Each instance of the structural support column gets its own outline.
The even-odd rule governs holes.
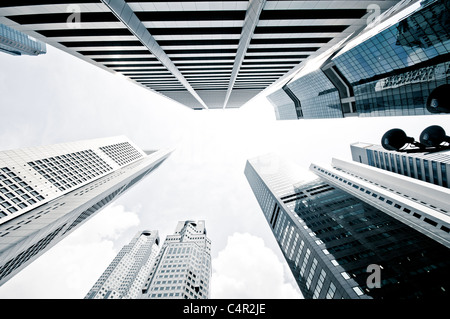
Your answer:
[[[226,108],[228,101],[233,89],[236,79],[241,67],[244,58],[251,40],[253,36],[254,31],[259,19],[260,14],[267,0],[250,0],[249,5],[247,9],[245,18],[235,59],[224,103],[223,108]]]
[[[206,110],[208,107],[197,93],[191,86],[169,57],[157,42],[144,25],[139,19],[134,12],[124,0],[101,0],[111,11],[140,41],[181,83],[193,96]]]

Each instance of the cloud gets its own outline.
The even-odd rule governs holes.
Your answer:
[[[3,285],[0,289],[0,298],[8,298],[31,299],[37,298],[44,299],[78,299],[83,298],[102,273],[117,254],[113,243],[126,230],[139,224],[139,218],[135,212],[125,210],[124,206],[113,205],[107,207],[92,218],[86,223],[72,233]]]
[[[303,298],[298,290],[290,283],[285,280],[285,268],[273,251],[265,245],[264,241],[260,238],[247,233],[235,233],[228,237],[228,241],[226,246],[212,262],[213,271],[211,283],[211,298],[218,299],[222,298],[227,299],[288,299]]]

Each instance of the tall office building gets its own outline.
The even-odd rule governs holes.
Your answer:
[[[339,118],[351,116],[367,117],[376,116],[427,115],[443,113],[450,113],[450,106],[447,93],[449,87],[450,23],[449,15],[450,3],[446,0],[404,0],[374,19],[366,28],[359,33],[339,43],[307,64],[273,93],[268,96],[276,111],[276,115],[285,114],[278,119],[300,119]]]
[[[124,136],[113,137],[4,151],[0,151],[0,284],[4,283],[116,198],[160,165],[170,154],[171,150],[164,150],[144,152]]]
[[[450,268],[449,193],[447,189],[420,181],[412,180],[416,183],[410,187],[405,177],[361,164],[336,160],[329,166],[311,164],[310,171],[302,171],[272,154],[248,160],[245,170],[245,174],[258,202],[301,291],[305,298],[397,299],[420,298],[448,298],[450,290],[450,279],[447,275]],[[434,193],[439,188],[440,193]]]
[[[193,109],[218,109],[239,107],[273,84],[294,72],[304,61],[317,55],[365,26],[374,6],[382,13],[398,1],[381,0],[371,1],[319,1],[304,0],[292,1],[258,0],[212,1],[158,1],[104,0],[50,1],[2,0],[0,4],[0,23],[13,27],[53,46],[109,71],[122,74],[132,81],[146,88],[160,93]]]
[[[149,231],[145,230],[136,234],[129,244],[125,245],[97,281],[85,297],[85,299],[136,299],[140,296],[143,285],[152,267],[158,252],[159,238],[157,231]]]
[[[385,149],[380,145],[359,142],[351,144],[352,159],[357,162],[393,172],[438,185],[449,188],[450,172],[450,152],[446,151],[431,153],[424,152],[422,153],[409,153],[394,151],[390,151]]]
[[[158,255],[151,271],[142,289],[142,294],[141,298],[148,299],[208,299],[210,294],[210,281],[212,272],[211,265],[211,241],[206,235],[205,221],[187,221],[179,221],[173,235],[168,235]]]
[[[26,34],[13,29],[5,25],[0,24],[0,51],[8,54],[16,56],[25,55],[32,55],[34,56],[46,53],[46,47],[45,43],[41,42]]]

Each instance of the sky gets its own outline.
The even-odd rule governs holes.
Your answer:
[[[122,76],[110,73],[48,45],[47,54],[36,57],[0,55],[0,150],[4,150],[119,135],[125,135],[145,151],[170,147],[176,149],[161,166],[11,279],[0,288],[0,298],[43,299],[82,299],[119,251],[137,232],[145,229],[158,230],[161,242],[174,231],[179,220],[205,220],[208,236],[212,242],[212,261],[211,298],[244,299],[298,299],[302,296],[276,242],[244,175],[245,164],[247,159],[274,151],[306,170],[312,162],[329,163],[333,157],[351,160],[350,144],[356,142],[380,143],[381,137],[387,130],[396,127],[404,129],[408,135],[418,138],[422,130],[430,125],[442,125],[448,132],[449,115],[280,121],[276,121],[273,108],[263,93],[239,109],[195,111],[132,83]]]

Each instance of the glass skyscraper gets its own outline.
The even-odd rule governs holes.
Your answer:
[[[304,297],[316,299],[371,299],[448,298],[450,283],[447,273],[450,269],[450,241],[447,215],[439,209],[448,209],[449,204],[445,202],[445,198],[431,202],[432,194],[419,197],[414,201],[410,197],[411,193],[400,195],[406,188],[399,180],[396,184],[383,176],[369,180],[369,175],[376,176],[378,169],[369,167],[369,172],[359,174],[361,167],[353,171],[350,165],[362,165],[334,160],[332,167],[328,168],[312,164],[309,171],[303,171],[272,154],[248,160],[245,170],[245,174],[266,219],[293,274]],[[439,213],[442,220],[423,221],[429,216]],[[429,212],[428,207],[433,210],[430,215],[420,216],[412,208],[423,214]],[[381,192],[385,189],[392,194],[389,198]],[[406,221],[404,215],[410,216],[410,220]],[[419,199],[430,201],[422,204]],[[384,174],[396,175],[389,171]],[[432,188],[436,185],[425,185]]]
[[[108,71],[120,73],[143,87],[157,92],[194,110],[211,109],[238,108],[272,85],[293,74],[308,59],[314,57],[364,27],[371,12],[366,1],[341,0],[323,1],[278,1],[274,0],[236,1],[129,1],[122,0],[32,1],[2,0],[0,4],[0,21],[40,40]],[[376,0],[369,2],[383,12],[399,1]]]
[[[450,113],[450,107],[445,96],[449,86],[450,23],[449,15],[450,3],[444,0],[430,1],[403,1],[370,24],[361,33],[342,42],[324,54],[317,61],[310,61],[317,67],[306,67],[301,70],[284,85],[294,93],[298,101],[292,101],[291,106],[297,103],[301,107],[303,119],[328,118],[340,118],[348,116],[381,116],[426,115],[442,113]],[[286,101],[269,99],[276,109],[280,107],[285,108]]]
[[[159,166],[170,154],[172,150],[143,151],[127,138],[123,136],[113,137],[4,151],[0,151],[0,284],[4,283],[78,227],[124,192]]]
[[[25,55],[32,55],[34,56],[46,53],[46,47],[45,43],[41,42],[26,34],[18,31],[12,28],[2,24],[0,24],[0,51],[8,54],[16,56]]]
[[[450,152],[446,151],[431,153],[409,153],[385,150],[381,145],[359,142],[351,144],[352,159],[357,162],[362,163],[385,170],[386,170],[445,187],[449,189],[450,169]]]
[[[205,221],[195,221],[187,220],[178,222],[177,226],[173,235],[168,235],[159,253],[142,289],[142,294],[141,298],[146,299],[208,299],[210,295],[210,281],[212,272],[211,265],[211,241],[206,235]]]

